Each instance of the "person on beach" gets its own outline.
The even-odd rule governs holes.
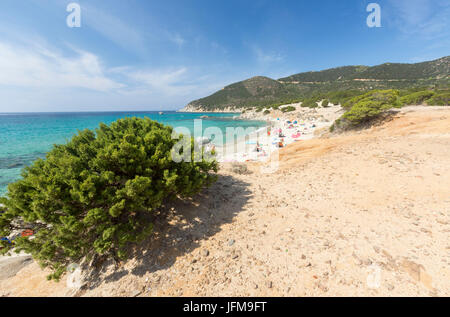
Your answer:
[[[256,147],[256,152],[259,152],[257,153],[262,152],[262,148],[259,143],[258,141]]]

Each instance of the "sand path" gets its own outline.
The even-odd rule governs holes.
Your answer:
[[[101,272],[100,279],[92,279],[86,290],[76,294],[83,296],[344,296],[450,296],[450,109],[416,107],[403,109],[392,121],[370,130],[324,139],[317,139],[293,144],[282,150],[280,170],[274,174],[260,174],[258,164],[249,165],[252,174],[235,174],[229,165],[224,165],[218,182],[192,201],[175,205],[166,220],[156,224],[156,236],[136,252],[137,256],[116,270],[112,264]],[[45,274],[34,263],[24,268],[14,276],[0,281],[0,295],[47,295],[60,296],[71,294],[62,284],[44,281]]]

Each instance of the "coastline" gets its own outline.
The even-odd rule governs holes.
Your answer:
[[[224,109],[204,110],[203,110],[201,106],[196,106],[188,105],[179,110],[176,111],[178,112],[197,113],[209,113],[207,112],[214,113],[238,113],[242,112],[245,108],[225,107]]]
[[[340,105],[332,106],[325,108],[303,108],[298,104],[289,104],[289,106],[295,107],[295,111],[284,113],[279,110],[272,111],[264,116],[263,112],[247,111],[239,116],[239,119],[246,120],[265,121],[268,125],[249,134],[242,136],[233,142],[225,144],[222,148],[217,148],[219,163],[234,162],[264,162],[268,160],[273,153],[293,143],[296,143],[316,138],[328,133],[330,127],[336,119],[342,115],[343,110]]]

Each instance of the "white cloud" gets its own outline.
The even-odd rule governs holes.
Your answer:
[[[278,53],[270,52],[266,52],[264,51],[260,48],[256,46],[252,46],[252,49],[256,57],[258,62],[262,64],[270,64],[280,62],[285,58]]]
[[[448,36],[450,27],[450,22],[449,18],[450,14],[450,3],[446,0],[442,1],[436,0],[389,0],[388,15],[389,20],[404,34],[414,36],[419,36],[428,39],[436,39],[436,38]]]
[[[101,58],[93,53],[69,47],[68,53],[64,54],[41,43],[33,43],[29,40],[14,44],[0,40],[0,112],[17,111],[68,111],[125,110],[178,109],[184,106],[187,102],[209,94],[222,87],[228,80],[220,77],[196,75],[203,70],[193,70],[184,66],[160,68],[141,68],[133,66],[108,67],[102,63]]]
[[[146,91],[149,92],[157,92],[158,94],[162,94],[174,96],[182,96],[189,95],[194,89],[198,88],[198,82],[197,84],[190,82],[190,78],[186,67],[181,67],[177,68],[157,69],[135,70],[129,68],[122,74],[127,77],[134,88],[130,90],[123,90],[122,93],[133,93]]]
[[[55,51],[40,46],[30,47],[23,47],[6,43],[0,42],[0,84],[9,86],[26,87],[69,88],[83,88],[100,91],[108,91],[125,86],[105,76],[102,66],[98,57],[91,53],[78,50],[75,53],[75,57],[66,57]]]
[[[169,35],[169,40],[174,43],[179,47],[181,47],[185,44],[186,40],[177,33],[175,34],[173,34]]]
[[[98,9],[92,6],[83,4],[82,7],[82,25],[93,29],[117,45],[123,48],[134,52],[138,51],[141,52],[145,51],[144,39],[140,33],[136,29],[124,22],[119,18],[107,13],[103,10]]]

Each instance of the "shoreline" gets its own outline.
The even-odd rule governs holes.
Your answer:
[[[222,148],[217,148],[218,156],[218,162],[222,163],[233,162],[263,162],[268,160],[274,152],[291,144],[296,142],[300,142],[316,138],[329,131],[328,129],[339,116],[344,112],[340,105],[313,109],[300,107],[300,104],[285,105],[295,107],[295,111],[287,113],[280,111],[272,111],[270,115],[264,115],[262,112],[250,111],[240,114],[239,119],[252,121],[265,121],[267,126],[225,144]],[[270,128],[270,134],[267,132]]]

